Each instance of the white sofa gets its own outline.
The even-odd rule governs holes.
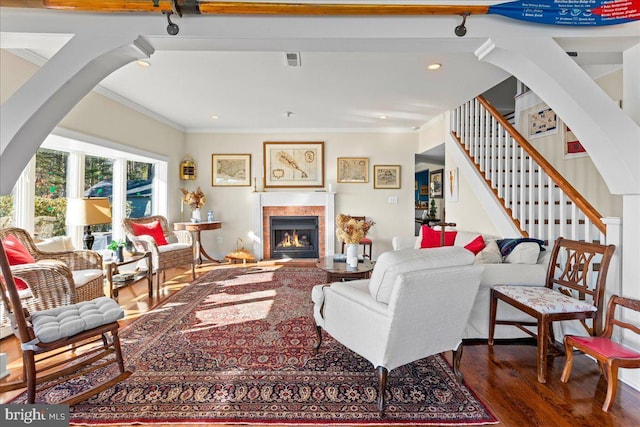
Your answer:
[[[549,260],[550,250],[540,251],[537,243],[520,243],[507,258],[502,256],[496,243],[496,236],[482,235],[487,247],[475,256],[475,264],[480,264],[484,266],[481,281],[464,334],[463,339],[487,339],[489,330],[489,318],[490,286],[498,284],[507,284],[527,286],[544,286]],[[497,318],[507,320],[516,320],[525,321],[534,319],[526,314],[506,304],[499,304]],[[528,335],[513,326],[505,325],[496,325],[495,339],[507,339],[528,337]],[[393,250],[402,250],[410,248],[419,248],[422,236],[416,237],[412,236],[404,237],[393,237]],[[480,233],[465,231],[457,231],[454,245],[463,247],[476,238]],[[420,249],[427,251],[432,249]]]

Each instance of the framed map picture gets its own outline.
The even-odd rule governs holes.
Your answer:
[[[429,176],[430,198],[443,198],[444,194],[443,189],[443,173],[444,173],[443,169],[438,169],[440,170],[435,170],[430,172]]]
[[[251,174],[251,154],[212,154],[212,186],[250,186]]]
[[[374,165],[374,189],[400,189],[400,165]]]
[[[264,188],[290,187],[324,187],[324,142],[264,142],[263,146],[264,152]]]
[[[532,139],[554,134],[558,132],[558,121],[556,113],[550,108],[542,108],[538,110],[528,114],[528,137]]]
[[[368,158],[348,158],[345,157],[337,159],[337,183],[365,183],[369,182],[369,162]]]

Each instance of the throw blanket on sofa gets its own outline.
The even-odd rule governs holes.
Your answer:
[[[537,243],[540,247],[540,251],[545,251],[544,244],[542,240],[531,238],[507,238],[505,239],[495,240],[503,257],[510,254],[517,245],[521,243],[528,242],[532,242]]]

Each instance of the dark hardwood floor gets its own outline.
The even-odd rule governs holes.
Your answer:
[[[548,382],[540,385],[536,378],[536,349],[535,345],[498,343],[492,350],[484,342],[465,345],[461,367],[467,384],[488,407],[500,421],[499,426],[551,426],[555,427],[570,426],[618,426],[623,427],[640,426],[640,393],[621,382],[612,411],[604,413],[601,408],[606,392],[606,381],[601,378],[596,364],[583,355],[576,356],[570,381],[566,384],[559,382],[565,358],[560,356],[549,360]],[[177,269],[167,273],[167,279],[158,295],[148,299],[145,279],[120,291],[119,302],[126,310],[126,318],[123,323],[129,322],[187,284],[190,279],[190,271]],[[21,359],[17,342],[13,336],[0,341],[0,351],[7,353],[11,375],[2,381],[12,380],[21,376]],[[227,268],[208,264],[197,269],[200,274],[213,268]],[[4,403],[17,393],[0,394],[0,403]],[[449,353],[446,358],[452,361]]]

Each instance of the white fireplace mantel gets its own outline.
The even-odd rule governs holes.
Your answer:
[[[335,251],[335,192],[258,192],[254,194],[253,226],[254,232],[254,253],[258,259],[262,259],[264,247],[263,240],[264,233],[263,226],[263,207],[274,206],[323,206],[325,209],[325,232],[324,240],[325,254],[320,256],[332,256]]]

